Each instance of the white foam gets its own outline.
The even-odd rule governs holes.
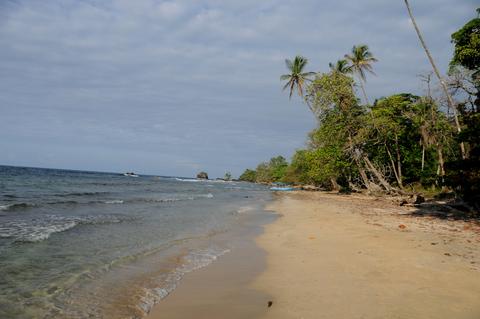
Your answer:
[[[192,252],[184,257],[184,264],[183,264],[167,275],[162,286],[151,289],[145,289],[144,294],[139,305],[138,306],[145,315],[149,313],[154,305],[169,295],[174,290],[175,290],[179,282],[186,274],[209,265],[219,257],[229,252],[229,249],[218,249],[210,248],[208,249]]]
[[[239,214],[243,214],[248,212],[254,210],[254,208],[250,206],[243,206],[239,208],[235,211]]]
[[[103,203],[107,204],[122,204],[125,202],[122,200],[108,200]]]
[[[17,242],[37,242],[48,239],[52,234],[66,231],[73,228],[78,225],[85,224],[93,224],[116,223],[123,221],[117,216],[111,215],[66,217],[53,215],[45,215],[40,219],[9,221],[11,222],[0,223],[0,238],[13,238]]]
[[[182,178],[175,178],[175,180],[185,182],[200,182],[204,180],[198,179],[192,179],[184,178],[186,179]]]

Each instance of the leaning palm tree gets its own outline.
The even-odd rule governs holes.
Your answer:
[[[281,75],[280,80],[285,81],[286,79],[287,83],[283,86],[283,90],[289,88],[289,98],[291,99],[293,92],[297,90],[298,95],[305,101],[311,111],[315,116],[315,113],[312,107],[304,97],[304,91],[305,83],[312,80],[309,78],[317,73],[313,72],[304,72],[304,69],[309,60],[304,57],[297,54],[293,61],[288,59],[285,60],[286,65],[290,73],[288,74]]]
[[[352,68],[348,65],[348,61],[344,59],[343,59],[336,61],[336,64],[330,63],[329,64],[331,71],[335,71],[340,73],[343,74],[348,74],[352,72]]]
[[[408,0],[404,0],[407,10],[411,20],[420,42],[434,71],[434,72],[438,79],[445,95],[447,99],[448,106],[453,111],[456,128],[458,133],[462,132],[461,131],[461,127],[459,122],[456,108],[453,100],[448,90],[447,86],[436,65],[433,59],[422,35],[419,29],[409,4]],[[460,144],[462,157],[464,160],[466,156],[464,144],[462,141]]]
[[[364,83],[366,80],[366,71],[374,75],[372,63],[379,61],[372,55],[367,45],[359,45],[357,46],[353,46],[351,54],[346,54],[345,58],[350,64],[349,68],[351,68],[352,72],[356,73],[359,78],[360,85],[365,99],[365,103],[369,104],[368,98],[365,90]]]

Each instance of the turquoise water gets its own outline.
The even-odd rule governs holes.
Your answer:
[[[171,292],[186,273],[205,266],[231,249],[227,233],[238,226],[246,216],[261,214],[264,203],[271,198],[264,186],[238,182],[200,181],[187,179],[149,176],[131,177],[114,174],[0,166],[0,318],[139,318],[146,314],[153,305]]]

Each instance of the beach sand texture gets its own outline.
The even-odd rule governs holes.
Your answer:
[[[292,192],[279,194],[268,208],[281,215],[276,221],[268,225],[256,241],[264,253],[247,242],[208,267],[185,276],[177,290],[156,306],[148,318],[272,318],[384,319],[430,319],[480,319],[480,226],[472,222],[444,220],[427,216],[421,217],[411,216],[417,209],[397,206],[386,200],[361,195],[341,195],[325,193]]]
[[[267,251],[267,269],[254,282],[253,287],[272,295],[273,304],[266,313],[265,318],[366,318],[370,319],[377,318],[441,318],[480,319],[480,236],[478,225],[461,221],[440,220],[436,218],[405,216],[415,211],[415,208],[398,207],[384,201],[362,196],[345,196],[321,193],[295,193],[281,196],[270,208],[283,215],[276,222],[267,226],[264,234],[257,239],[259,245]]]

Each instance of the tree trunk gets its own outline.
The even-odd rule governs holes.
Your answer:
[[[367,106],[368,105],[370,104],[368,99],[364,85],[362,78],[360,78],[360,83],[361,89],[363,93],[364,98]]]
[[[352,152],[354,160],[361,177],[364,184],[366,188],[370,190],[371,187],[370,182],[366,173],[363,167],[360,162],[361,152],[361,151],[354,147],[351,135],[349,135],[348,138],[349,146]]]
[[[424,49],[427,56],[436,76],[437,76],[446,97],[448,105],[452,109],[457,130],[459,134],[461,131],[461,127],[458,118],[457,110],[454,103],[453,99],[448,91],[447,86],[437,67],[423,38],[417,25],[410,7],[408,0],[404,0],[409,15],[421,44]],[[460,143],[462,158],[464,159],[466,158],[465,147],[463,142]]]
[[[402,174],[401,160],[401,156],[399,147],[398,142],[398,138],[399,137],[395,136],[395,140],[397,159],[397,171],[399,179],[399,186],[402,190],[403,189]]]
[[[390,161],[392,166],[393,171],[398,184],[401,185],[401,182],[401,181],[397,172],[396,165],[392,155],[390,151],[386,145],[385,146],[385,147],[389,156]],[[403,186],[399,186],[401,187]]]
[[[361,164],[357,155],[355,155],[354,158],[356,164],[359,171],[361,177],[363,181],[365,186],[367,189],[371,189],[371,183],[362,165]]]
[[[332,190],[337,191],[341,190],[340,189],[340,188],[335,178],[333,177],[331,177],[330,180],[332,186]]]
[[[437,150],[439,165],[439,170],[440,176],[442,177],[442,181],[445,175],[444,162],[443,154],[443,150],[439,143],[438,145],[437,143]]]
[[[383,187],[389,192],[393,189],[392,188],[382,175],[374,166],[370,161],[367,156],[364,155],[363,158],[369,169],[378,180]]]
[[[425,157],[425,147],[423,143],[422,144],[422,155],[421,168],[422,173],[424,169]]]

